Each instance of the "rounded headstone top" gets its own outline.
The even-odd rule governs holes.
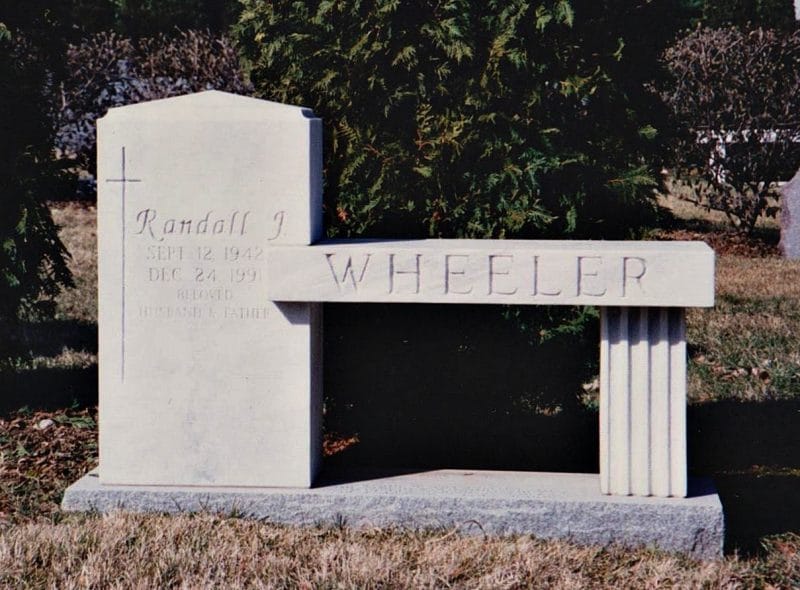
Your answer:
[[[112,108],[104,118],[130,115],[139,118],[151,117],[181,119],[191,118],[202,113],[202,117],[206,119],[211,115],[223,118],[293,119],[312,119],[316,118],[312,110],[308,108],[290,105],[214,90],[195,93]]]

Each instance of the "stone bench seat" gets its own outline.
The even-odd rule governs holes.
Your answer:
[[[602,493],[625,495],[687,496],[685,403],[686,399],[686,376],[685,307],[708,307],[714,304],[714,251],[702,242],[478,240],[449,240],[347,240],[323,241],[307,246],[274,246],[267,251],[268,297],[275,302],[368,302],[557,305],[595,305],[601,308],[600,378],[600,480]]]

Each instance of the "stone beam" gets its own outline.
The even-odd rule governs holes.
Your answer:
[[[547,305],[586,305],[632,307],[710,307],[714,300],[714,253],[705,243],[696,242],[528,241],[496,240],[444,240],[360,241],[323,241],[310,246],[276,246],[268,251],[268,297],[274,301],[453,303]]]

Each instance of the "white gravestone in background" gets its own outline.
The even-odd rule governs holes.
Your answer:
[[[98,124],[99,358],[100,376],[100,477],[102,484],[241,486],[310,486],[320,459],[320,306],[308,303],[272,304],[267,297],[266,251],[274,245],[305,245],[321,237],[321,122],[308,110],[214,91],[113,109]]]

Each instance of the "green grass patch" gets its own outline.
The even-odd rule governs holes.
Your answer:
[[[766,258],[762,259],[731,257],[720,257],[717,262],[717,301],[714,309],[692,309],[688,311],[688,341],[690,353],[689,374],[689,396],[691,403],[733,399],[750,401],[800,398],[800,262]]]

